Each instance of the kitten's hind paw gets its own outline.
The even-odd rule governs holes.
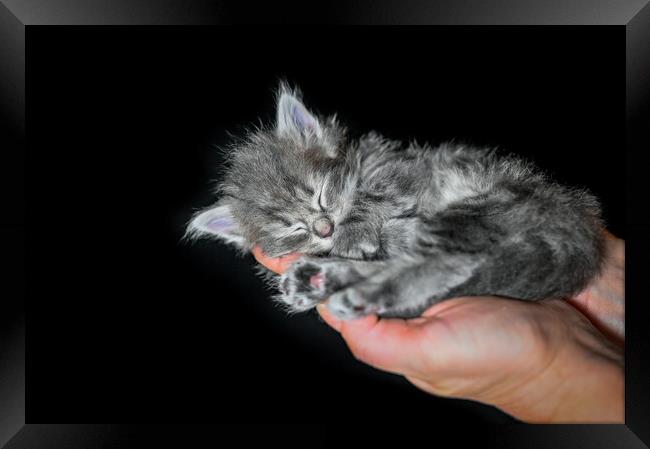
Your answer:
[[[373,314],[383,313],[383,307],[377,302],[372,300],[359,289],[351,288],[347,288],[332,295],[327,302],[328,310],[338,318],[346,320],[354,319]]]

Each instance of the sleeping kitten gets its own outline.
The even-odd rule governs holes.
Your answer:
[[[282,295],[278,298],[293,311],[305,311],[326,300],[330,311],[339,318],[350,319],[370,314],[405,318],[418,316],[429,306],[447,298],[462,296],[495,295],[526,300],[568,296],[579,292],[600,269],[602,248],[600,211],[597,200],[587,192],[556,185],[529,164],[510,156],[498,156],[494,151],[447,143],[434,148],[411,145],[406,148],[373,132],[355,141],[347,141],[345,130],[334,117],[322,118],[310,113],[301,102],[298,93],[281,84],[277,99],[277,120],[273,128],[253,131],[230,150],[225,178],[219,186],[217,204],[195,215],[186,230],[191,237],[214,236],[247,252],[257,243],[271,258],[295,252],[307,254],[276,280]]]

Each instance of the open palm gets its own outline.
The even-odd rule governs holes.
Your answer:
[[[588,311],[588,307],[576,308],[571,303],[585,304],[585,296],[590,298],[588,306],[592,310],[610,310],[604,327],[616,333],[623,318],[623,309],[618,306],[601,307],[599,297],[608,297],[608,303],[623,303],[623,297],[618,266],[625,258],[611,256],[602,276],[573,301],[554,299],[532,302],[494,297],[465,297],[446,300],[431,307],[418,319],[381,319],[374,315],[354,320],[340,320],[329,312],[325,303],[318,306],[318,311],[328,324],[341,333],[352,353],[357,359],[377,368],[404,376],[417,387],[432,394],[471,399],[495,405],[521,419],[538,422],[620,422],[623,415],[622,347],[604,336],[580,310]],[[294,254],[276,259],[266,258],[257,247],[253,253],[259,262],[280,274],[301,255]],[[623,244],[610,239],[613,245],[611,255]],[[601,294],[606,287],[608,295]]]
[[[550,366],[556,356],[556,342],[567,330],[553,316],[567,307],[560,302],[528,303],[493,297],[469,297],[449,300],[431,307],[419,318],[407,320],[395,319],[379,319],[374,316],[352,321],[339,321],[324,308],[319,308],[323,318],[343,336],[355,357],[379,369],[402,374],[419,388],[440,395],[471,398],[491,402],[522,384],[533,381],[546,366]],[[581,321],[579,315],[575,321]]]

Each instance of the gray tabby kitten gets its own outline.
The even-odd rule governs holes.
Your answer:
[[[277,104],[277,122],[273,128],[253,131],[230,149],[225,177],[218,188],[219,202],[194,216],[187,229],[189,237],[214,236],[247,252],[257,243],[271,258],[295,252],[306,253],[277,282],[281,301],[292,311],[305,311],[326,300],[329,310],[341,319],[350,319],[370,314],[405,318],[418,316],[429,306],[444,299],[461,296],[493,295],[528,300],[567,296],[579,292],[598,272],[601,264],[602,230],[598,201],[587,192],[556,185],[529,164],[510,156],[497,156],[494,151],[449,143],[433,148],[412,144],[406,147],[372,132],[356,141],[347,141],[345,130],[334,117],[322,118],[310,113],[301,102],[298,93],[281,84]]]

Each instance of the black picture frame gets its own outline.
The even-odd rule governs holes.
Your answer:
[[[28,238],[25,210],[31,206],[25,202],[25,184],[29,179],[25,163],[25,150],[29,135],[29,123],[26,119],[25,67],[29,64],[29,38],[32,27],[71,25],[204,25],[272,24],[317,23],[351,25],[574,25],[623,27],[626,34],[625,62],[626,66],[626,272],[626,344],[625,425],[506,426],[508,431],[485,429],[484,445],[500,447],[518,447],[534,441],[536,447],[568,447],[650,447],[650,350],[644,290],[641,284],[649,253],[650,212],[644,206],[644,178],[646,167],[642,158],[650,140],[650,10],[647,1],[583,1],[518,2],[515,8],[512,2],[440,1],[419,5],[414,2],[390,3],[351,2],[335,6],[323,6],[318,15],[309,14],[294,4],[254,5],[249,2],[184,2],[173,0],[158,2],[60,1],[56,0],[24,2],[4,0],[0,7],[0,110],[3,126],[0,144],[0,177],[3,211],[0,229],[3,255],[7,262],[3,271],[3,304],[7,307],[0,320],[0,443],[8,448],[73,447],[134,447],[153,441],[178,447],[197,445],[213,431],[212,426],[88,424],[79,425],[26,423],[25,358],[25,333],[29,319],[24,312],[24,302],[29,283],[25,273]]]

